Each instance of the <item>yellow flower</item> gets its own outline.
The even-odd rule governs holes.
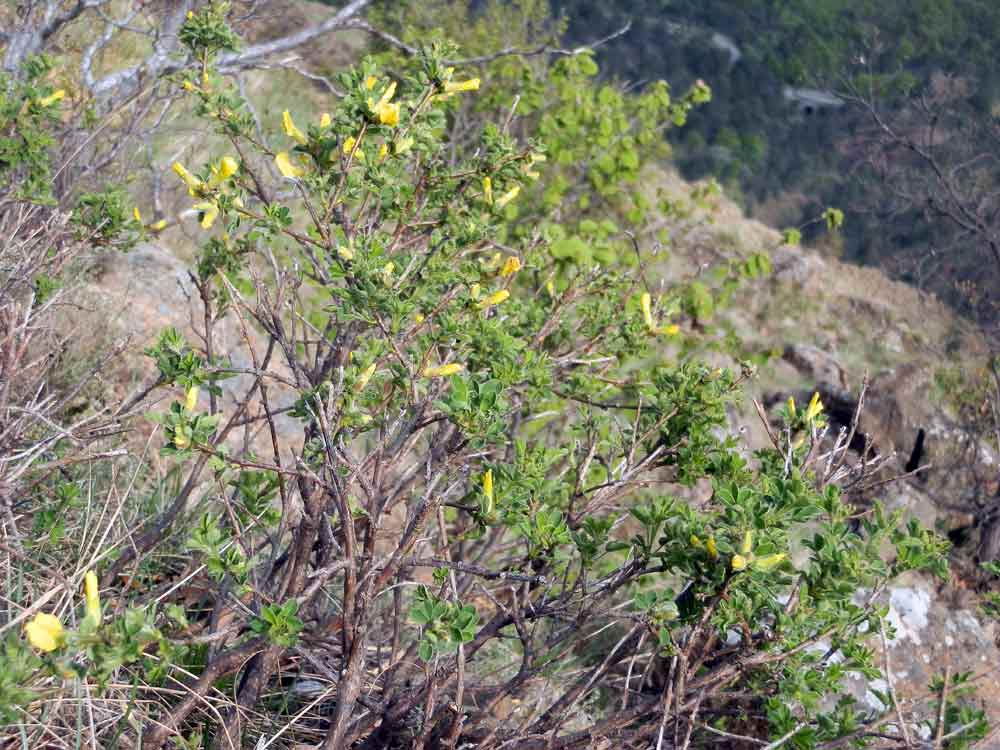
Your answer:
[[[309,140],[302,131],[297,128],[288,110],[285,110],[282,115],[282,123],[285,134],[301,144],[306,144]]]
[[[64,89],[58,89],[51,94],[38,100],[38,104],[43,107],[48,107],[60,101],[65,97],[66,93]]]
[[[387,262],[381,271],[382,281],[385,286],[390,286],[393,281],[393,275],[395,268],[395,264],[392,262]]]
[[[648,292],[644,292],[641,296],[640,301],[644,321],[647,327],[650,331],[654,331],[656,327],[652,315],[651,300],[651,296]]]
[[[752,550],[752,543],[753,535],[752,531],[749,530],[745,532],[741,545],[740,550],[741,555],[749,556]]]
[[[495,201],[497,208],[503,209],[506,205],[517,197],[521,189],[519,185],[516,185]]]
[[[195,85],[189,80],[185,80],[182,85],[185,90],[191,92],[196,89]]]
[[[53,615],[45,613],[38,613],[31,621],[26,624],[24,629],[30,644],[41,651],[48,652],[54,651],[61,646],[65,636],[63,627],[59,619]]]
[[[200,226],[204,229],[210,229],[219,214],[219,209],[216,203],[209,201],[194,204],[193,208],[201,213]]]
[[[374,89],[375,85],[377,84],[377,80],[376,76],[368,76],[365,81],[365,85],[366,89],[370,91],[370,90]]]
[[[469,91],[475,91],[479,89],[480,85],[480,78],[474,78],[461,82],[446,82],[444,85],[444,90],[446,94],[451,94]]]
[[[275,163],[280,173],[287,178],[297,178],[305,174],[306,170],[303,168],[295,166],[291,161],[288,152],[279,152],[275,157]]]
[[[703,544],[699,537],[693,534],[690,537],[689,541],[692,547],[701,548]]]
[[[373,374],[376,372],[376,363],[372,363],[360,374],[354,386],[355,393],[359,393],[364,390]]]
[[[658,328],[659,332],[669,336],[677,335],[680,331],[680,327],[676,324],[671,324],[664,327]]]
[[[102,619],[98,579],[96,574],[93,570],[86,572],[84,581],[85,599],[85,607],[86,617],[93,621],[94,625],[99,625]]]
[[[321,115],[319,126],[324,129],[329,127],[331,125],[332,121],[331,117],[329,113],[324,112]]]
[[[508,290],[504,289],[496,292],[478,303],[479,308],[485,310],[493,306],[500,304],[509,298],[510,294]]]
[[[380,106],[378,112],[379,123],[392,127],[399,124],[400,106],[398,103],[387,103]]]
[[[353,260],[354,256],[354,252],[351,246],[347,244],[343,244],[337,247],[337,252],[338,256],[346,260]]]
[[[239,163],[231,156],[224,156],[216,167],[213,167],[213,172],[220,182],[228,179],[238,171],[239,167]]]
[[[790,396],[788,399],[787,404],[788,410],[791,418],[795,420],[796,414],[796,407],[794,397]]]
[[[428,378],[447,377],[458,373],[464,370],[464,365],[457,363],[451,363],[442,365],[426,367],[422,373],[423,377]]]
[[[168,223],[166,219],[160,219],[149,226],[149,229],[155,232],[159,232],[166,228],[167,224]]]
[[[388,144],[384,143],[380,145],[378,154],[379,160],[385,159],[388,154]]]
[[[550,297],[555,298],[556,296],[556,291],[553,280],[549,279],[546,283],[546,289]]]
[[[529,157],[529,161],[524,170],[526,176],[533,180],[537,180],[540,176],[539,172],[533,169],[533,166],[537,163],[546,161],[547,157],[543,154],[533,153]]]
[[[482,480],[482,485],[484,494],[491,504],[494,498],[493,485],[493,479],[492,470],[487,470],[484,474]]]
[[[747,567],[748,563],[747,559],[743,555],[737,554],[732,557],[731,566],[734,571],[742,571]]]
[[[481,293],[481,285],[478,283],[473,283],[470,288],[470,296],[474,302],[475,301],[479,300]]]
[[[771,570],[776,567],[786,559],[786,553],[777,553],[756,559],[753,564],[756,569],[766,572]]]
[[[372,114],[377,117],[378,122],[385,125],[393,126],[397,125],[399,121],[400,107],[398,103],[390,103],[396,91],[396,82],[392,80],[376,104],[373,99],[368,99],[368,105]]]
[[[194,12],[189,10],[187,13],[187,16],[186,16],[188,20],[192,20],[194,17]]]
[[[133,216],[136,221],[141,223],[142,219],[141,214],[138,208],[139,207],[134,207],[133,210]]]
[[[190,412],[196,408],[200,393],[200,389],[197,385],[193,385],[186,391],[185,402],[185,409]]]
[[[483,177],[482,184],[485,201],[490,205],[494,205],[493,204],[492,181],[490,177]]]
[[[713,536],[709,536],[706,542],[706,548],[709,555],[710,559],[714,560],[718,559],[719,555],[716,542]]]
[[[813,421],[823,410],[824,406],[821,401],[819,392],[815,392],[811,399],[806,411],[804,417],[807,422]]]
[[[194,195],[197,190],[203,188],[203,183],[186,169],[180,162],[175,162],[172,166],[173,171],[185,182],[189,189],[189,194]]]
[[[506,259],[501,270],[501,277],[509,277],[519,271],[522,266],[520,259],[516,256],[511,256]]]
[[[365,161],[365,154],[360,148],[360,144],[359,139],[353,136],[349,136],[344,142],[342,148],[342,152],[345,156],[349,156],[353,152],[358,161],[363,162]]]
[[[420,313],[416,313],[414,317],[415,323],[418,325],[423,323],[425,319],[426,319],[424,315]]]

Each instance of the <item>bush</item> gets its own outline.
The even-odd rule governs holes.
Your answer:
[[[320,747],[587,747],[614,740],[638,747],[704,744],[721,735],[807,747],[865,740],[868,728],[887,720],[845,697],[841,683],[847,673],[880,674],[866,639],[885,625],[877,596],[896,575],[912,569],[944,570],[940,539],[876,508],[858,522],[837,484],[863,482],[865,469],[825,455],[823,404],[789,405],[771,447],[748,458],[730,433],[727,414],[752,370],[715,368],[694,357],[678,356],[679,325],[712,315],[707,287],[651,287],[646,276],[652,259],[639,242],[599,258],[591,250],[618,233],[599,224],[564,226],[565,199],[527,202],[553,185],[539,175],[544,144],[514,139],[501,120],[461,144],[446,139],[456,103],[477,95],[481,82],[453,70],[450,46],[427,46],[404,77],[389,76],[370,59],[338,80],[344,96],[315,122],[284,112],[278,149],[261,141],[249,106],[211,70],[212,39],[230,39],[214,9],[191,17],[181,36],[206,66],[179,82],[233,149],[195,170],[175,164],[208,237],[191,270],[205,308],[204,347],[169,329],[149,351],[160,373],[155,388],[176,397],[154,415],[177,480],[158,487],[155,501],[99,521],[100,543],[60,591],[86,581],[79,614],[65,597],[56,618],[40,597],[24,640],[9,636],[0,667],[0,700],[11,723],[44,713],[74,727],[58,699],[81,686],[94,694],[93,744],[230,748],[302,743]],[[245,333],[247,366],[219,359],[212,351],[213,331],[227,315]],[[220,381],[239,372],[252,380],[223,408]],[[608,179],[595,187],[614,209],[628,179]],[[65,514],[80,513],[79,482],[64,482]],[[602,125],[582,111],[574,136],[585,143]],[[17,564],[39,574],[26,554]],[[768,264],[755,255],[751,276]]]

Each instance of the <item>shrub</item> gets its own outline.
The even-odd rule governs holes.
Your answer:
[[[825,454],[823,405],[789,406],[771,447],[748,458],[728,428],[728,411],[752,369],[723,369],[677,352],[678,324],[711,314],[703,286],[680,317],[681,288],[652,288],[645,277],[651,255],[594,257],[583,233],[568,253],[558,216],[563,202],[525,204],[544,144],[516,140],[500,121],[463,144],[446,140],[454,99],[476,96],[481,82],[453,70],[450,46],[427,46],[410,74],[396,78],[368,61],[339,78],[344,97],[315,122],[284,112],[277,148],[260,139],[250,107],[211,70],[212,39],[229,39],[212,13],[194,16],[180,37],[205,63],[180,83],[233,148],[196,170],[175,164],[208,237],[192,269],[207,323],[201,348],[168,330],[149,351],[174,402],[158,413],[164,455],[183,475],[159,509],[134,533],[109,535],[101,554],[103,598],[89,575],[80,619],[34,618],[27,643],[8,639],[0,680],[10,717],[31,710],[71,672],[98,688],[127,689],[128,716],[103,707],[102,743],[227,748],[296,741],[325,748],[446,747],[565,748],[614,740],[638,747],[702,744],[719,735],[808,747],[866,740],[868,729],[887,720],[845,697],[841,683],[847,673],[880,674],[866,639],[885,625],[877,594],[901,571],[944,568],[940,539],[876,508],[857,523],[837,484],[863,482],[865,467],[849,464],[842,440]],[[212,351],[213,329],[227,315],[245,332],[247,366],[219,359]],[[251,382],[223,407],[219,380],[249,373]]]

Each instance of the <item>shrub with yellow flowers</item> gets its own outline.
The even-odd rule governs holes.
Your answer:
[[[843,684],[846,673],[880,674],[867,640],[885,624],[877,596],[896,575],[911,569],[945,570],[940,538],[877,507],[859,524],[838,483],[866,478],[840,443],[828,444],[819,398],[770,431],[774,444],[749,456],[728,417],[753,367],[716,368],[676,346],[675,316],[710,317],[705,291],[649,282],[650,252],[636,240],[633,259],[589,252],[589,239],[607,246],[622,239],[615,227],[553,229],[571,209],[569,194],[545,176],[552,161],[568,171],[577,151],[557,152],[504,115],[462,140],[450,138],[462,99],[491,94],[489,78],[463,73],[450,44],[426,44],[406,67],[386,68],[369,59],[338,77],[339,95],[320,116],[290,109],[261,129],[240,93],[212,68],[215,55],[231,41],[207,10],[190,18],[180,35],[200,62],[179,84],[228,145],[204,165],[177,165],[173,171],[195,200],[206,239],[192,268],[205,323],[202,346],[170,330],[148,352],[159,370],[155,387],[174,399],[158,413],[162,459],[178,469],[177,486],[107,562],[102,580],[122,598],[124,581],[151,556],[184,561],[166,570],[155,600],[182,628],[185,661],[163,657],[160,677],[182,689],[151,690],[157,705],[130,728],[150,750],[204,736],[219,749],[296,742],[329,750],[401,747],[584,748],[625,741],[636,747],[702,746],[723,735],[758,745],[806,747],[845,744],[888,719],[851,700]],[[238,361],[219,359],[210,342],[224,316],[237,323],[246,345]],[[576,139],[597,135],[586,111],[565,125]],[[621,144],[617,153],[631,173],[639,144]],[[613,166],[601,162],[590,186],[601,193]],[[222,400],[215,382],[234,373],[244,376]],[[498,721],[499,710],[531,700],[534,708]],[[544,120],[538,133],[559,140],[557,120]],[[61,642],[42,620],[37,643]],[[602,98],[589,89],[579,95],[583,108]],[[566,66],[593,65],[585,54]],[[708,94],[696,85],[690,103]]]

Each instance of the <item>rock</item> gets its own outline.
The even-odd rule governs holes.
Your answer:
[[[887,623],[895,634],[887,639],[891,685],[913,735],[920,735],[920,722],[936,721],[936,696],[928,690],[934,677],[942,677],[948,668],[952,674],[969,671],[976,679],[976,705],[984,709],[991,724],[1000,718],[1000,679],[994,666],[1000,662],[1000,653],[995,642],[997,633],[996,625],[983,619],[971,602],[961,598],[961,590],[945,587],[940,589],[933,581],[920,573],[908,573],[889,586],[878,601],[888,607]],[[849,673],[846,687],[855,698],[877,712],[886,709],[874,691],[886,692],[890,682],[884,679],[869,681],[857,673]],[[881,654],[881,639],[876,635],[872,645]],[[860,592],[856,598],[859,603],[867,600],[868,592]],[[830,659],[838,662],[839,652]]]
[[[804,251],[801,247],[783,245],[772,251],[773,279],[776,281],[804,286],[812,279],[821,277],[828,270],[827,265],[817,253]]]
[[[803,344],[790,344],[785,347],[782,357],[785,361],[792,365],[802,374],[814,382],[818,387],[834,392],[845,392],[849,390],[847,375],[844,369],[834,357],[826,352],[816,347]]]

